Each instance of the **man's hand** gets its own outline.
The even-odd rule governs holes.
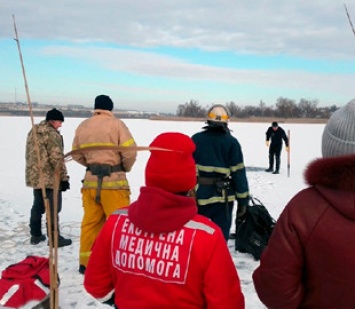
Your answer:
[[[289,150],[289,146],[286,146],[285,150],[286,148],[286,152],[289,152],[290,148]]]
[[[245,216],[247,209],[247,205],[239,205],[238,203],[237,209],[237,213],[236,215],[237,219],[241,219]]]
[[[60,184],[60,191],[65,191],[70,189],[70,185],[69,181],[61,181]]]
[[[269,141],[266,141],[265,143],[268,148],[269,146]]]

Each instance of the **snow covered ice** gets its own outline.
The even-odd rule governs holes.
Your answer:
[[[251,194],[262,201],[276,220],[292,196],[305,187],[303,175],[306,165],[316,158],[321,157],[321,140],[324,124],[290,124],[279,121],[279,125],[286,131],[290,130],[291,135],[290,144],[291,153],[290,168],[290,178],[287,174],[287,156],[284,147],[282,153],[280,175],[273,175],[264,171],[268,165],[268,150],[265,145],[265,133],[270,123],[248,123],[230,122],[229,127],[242,146]],[[25,186],[25,143],[27,134],[31,127],[30,117],[0,117],[0,129],[1,135],[0,152],[1,156],[0,173],[1,180],[0,193],[0,272],[9,265],[21,261],[28,255],[37,255],[47,257],[49,253],[46,241],[34,246],[30,244],[30,237],[28,223],[33,199],[32,189]],[[59,304],[61,308],[109,308],[94,300],[83,288],[83,277],[78,271],[78,259],[80,228],[82,213],[80,189],[85,168],[71,160],[67,165],[70,178],[71,189],[63,193],[63,207],[60,217],[61,234],[74,240],[72,245],[58,249],[58,267],[61,283],[59,289]],[[139,146],[148,146],[157,135],[163,132],[181,132],[190,136],[201,129],[204,125],[203,121],[155,121],[144,119],[123,119],[130,130]],[[228,245],[240,277],[247,309],[265,308],[259,300],[255,292],[252,280],[252,273],[259,263],[253,260],[252,255],[234,252],[234,242],[230,240]],[[141,151],[131,172],[127,174],[131,189],[131,201],[135,200],[144,181],[144,169],[149,155],[149,151]],[[75,129],[83,119],[73,118],[65,118],[61,132],[64,138],[65,153],[70,151]],[[43,232],[45,232],[45,221],[43,217]],[[37,124],[43,118],[35,118]]]

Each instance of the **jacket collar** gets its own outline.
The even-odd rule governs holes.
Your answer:
[[[111,116],[109,117],[114,117],[113,113],[110,111],[101,109],[98,109],[94,110],[93,116],[102,115]]]
[[[131,204],[128,210],[128,217],[136,226],[145,231],[157,233],[171,232],[181,228],[197,214],[197,208],[195,199],[190,197],[178,195],[155,187],[141,187],[140,194],[137,200]]]
[[[305,172],[305,179],[308,184],[313,186],[318,185],[337,190],[350,191],[355,191],[355,153],[354,155],[350,155],[338,157],[325,158],[317,159],[309,164]]]

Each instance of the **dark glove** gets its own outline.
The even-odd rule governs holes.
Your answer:
[[[61,181],[60,184],[60,191],[65,191],[70,189],[70,185],[69,181]]]
[[[240,205],[238,204],[236,217],[237,217],[238,220],[242,220],[244,217],[246,213],[247,209],[247,205]]]

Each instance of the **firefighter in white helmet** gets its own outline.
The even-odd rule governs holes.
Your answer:
[[[196,197],[198,205],[198,213],[207,217],[220,226],[226,240],[228,240],[229,236],[233,213],[234,201],[237,200],[238,207],[237,212],[237,218],[241,217],[245,212],[249,199],[249,188],[244,163],[242,149],[237,139],[231,135],[228,125],[230,114],[229,110],[224,105],[214,105],[208,110],[206,120],[207,126],[203,127],[204,130],[193,135],[192,138],[196,146],[194,157],[196,163],[198,176],[198,182],[196,188]]]

